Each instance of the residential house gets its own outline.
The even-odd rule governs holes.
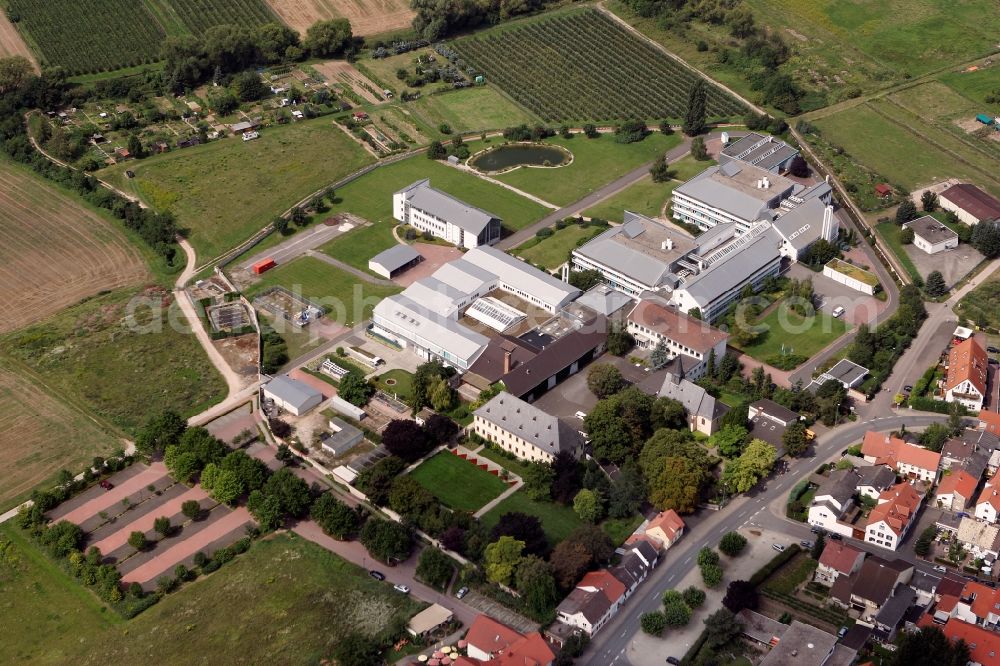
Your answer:
[[[645,535],[658,543],[663,550],[667,550],[683,536],[686,525],[679,515],[672,508],[658,514],[648,523],[644,531]]]
[[[961,221],[969,225],[975,225],[982,221],[1000,219],[1000,201],[974,185],[965,183],[953,185],[938,195],[939,203],[942,209],[954,212]]]
[[[974,514],[977,519],[991,523],[996,523],[1000,518],[1000,470],[994,476],[987,481],[976,502]]]
[[[911,587],[904,585],[897,585],[892,595],[876,614],[874,620],[875,627],[874,638],[881,643],[888,645],[893,644],[906,615],[910,608],[916,604],[917,594]]]
[[[865,558],[865,553],[840,541],[830,540],[826,544],[820,557],[814,577],[814,581],[830,588],[840,576],[851,576],[860,570]]]
[[[630,597],[638,587],[648,576],[658,562],[660,552],[647,540],[638,540],[626,546],[618,564],[608,570],[613,576],[625,586],[625,591],[620,603],[622,603]]]
[[[979,413],[979,425],[978,429],[995,435],[1000,436],[1000,412],[981,409]]]
[[[903,482],[880,494],[875,508],[870,512],[865,529],[865,541],[890,550],[896,550],[915,521],[915,516],[924,497],[909,483]]]
[[[898,585],[907,585],[913,574],[913,565],[900,559],[888,561],[876,556],[869,556],[865,560],[858,572],[849,576],[838,576],[831,589],[831,601],[851,611],[858,616],[859,620],[871,626],[874,617],[882,606],[887,602]]]
[[[750,422],[750,437],[763,440],[775,446],[778,451],[783,451],[783,436],[787,427],[802,418],[799,414],[769,399],[762,399],[750,404],[748,411],[748,418]]]
[[[772,648],[778,644],[782,635],[787,631],[789,626],[749,609],[743,609],[736,613],[736,618],[741,627],[742,635],[761,647]]]
[[[557,607],[557,619],[562,623],[575,628],[590,636],[595,635],[602,627],[606,625],[618,610],[626,592],[626,586],[608,571],[602,570],[588,572],[572,591]]]
[[[676,309],[650,300],[640,300],[627,317],[627,330],[635,339],[639,347],[651,350],[662,344],[670,358],[682,355],[691,359],[685,370],[685,376],[693,381],[704,374],[709,357],[714,357],[717,363],[725,355],[728,335],[705,322],[680,312]]]
[[[974,558],[980,558],[994,562],[1000,554],[1000,525],[977,520],[971,517],[963,517],[960,522],[956,538]]]
[[[839,648],[836,636],[794,619],[781,636],[778,642],[760,662],[760,666],[785,666],[792,664],[799,666],[827,666],[833,664],[851,664],[856,655],[855,651],[843,648],[839,651],[849,653],[835,660],[835,653]]]
[[[815,379],[807,386],[807,390],[814,391],[828,381],[835,381],[841,384],[844,388],[849,390],[858,388],[864,381],[868,374],[869,370],[847,359],[840,359],[835,365]]]
[[[568,452],[576,458],[582,455],[584,441],[578,430],[564,421],[506,392],[501,392],[475,411],[470,429],[475,434],[507,451],[523,461],[551,463],[560,452]]]
[[[882,464],[854,467],[854,472],[857,477],[857,491],[859,496],[868,498],[872,500],[877,500],[880,494],[893,486],[896,481],[896,475],[894,471]]]
[[[480,614],[474,620],[465,637],[467,645],[467,656],[460,657],[454,662],[460,666],[550,666],[555,658],[555,654],[538,631],[522,634],[486,615]]]
[[[940,454],[910,443],[891,435],[868,431],[865,435],[862,446],[862,456],[868,461],[878,465],[885,465],[897,471],[901,476],[933,483],[937,477],[941,456]]]
[[[857,477],[852,470],[836,470],[831,472],[828,478],[816,491],[808,510],[807,522],[811,525],[820,527],[826,531],[849,537],[853,537],[854,531],[853,526],[843,520],[854,506],[853,498],[857,487]]]
[[[422,232],[426,232],[462,248],[470,249],[485,245],[491,245],[499,240],[501,231],[501,219],[495,215],[474,207],[432,187],[428,178],[415,182],[393,194],[393,217],[401,223],[407,224]]]
[[[970,505],[980,480],[963,469],[956,469],[942,479],[936,490],[936,500],[938,507],[953,511],[963,511]]]
[[[916,594],[915,604],[925,609],[938,599],[937,591],[942,579],[939,575],[915,570],[909,584]]]
[[[913,245],[927,254],[933,254],[958,247],[959,238],[957,233],[930,215],[926,215],[903,224],[903,228],[910,228],[914,233]]]
[[[990,630],[953,618],[948,620],[944,625],[939,627],[952,643],[962,639],[969,647],[971,660],[969,666],[1000,666],[1000,634]],[[921,626],[930,626],[934,624],[927,615],[921,618]]]
[[[968,581],[965,586],[959,599],[951,613],[951,617],[992,630],[996,630],[1000,621],[1000,591],[978,582]]]
[[[977,411],[982,409],[987,390],[988,358],[985,350],[974,337],[970,338],[952,347],[949,353],[948,367],[944,385],[946,402],[958,402],[970,410]]]
[[[689,427],[692,432],[700,432],[707,435],[714,434],[719,428],[722,417],[729,411],[729,407],[708,393],[704,388],[680,375],[668,371],[664,376],[660,387],[656,392],[657,397],[665,397],[678,401],[684,406],[689,422]]]
[[[975,477],[980,478],[988,466],[988,461],[993,451],[1000,449],[1000,438],[989,432],[977,430],[965,430],[957,437],[950,439],[943,446],[941,452],[942,469],[950,469],[954,466],[960,466]]]

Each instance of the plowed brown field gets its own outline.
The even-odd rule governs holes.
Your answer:
[[[149,276],[149,271],[140,253],[112,223],[80,205],[76,200],[23,169],[5,161],[0,161],[0,285],[4,286],[0,303],[0,333],[11,331],[42,320],[66,307],[98,292],[138,283]]]
[[[287,25],[303,34],[314,22],[340,17],[347,18],[351,23],[353,34],[365,36],[394,31],[408,27],[413,19],[414,13],[407,0],[266,0],[271,8]]]
[[[37,72],[38,68],[37,61],[24,40],[13,24],[8,19],[5,13],[0,12],[0,57],[16,55],[22,55],[31,61]]]

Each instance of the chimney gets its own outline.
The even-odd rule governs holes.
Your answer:
[[[828,185],[830,181],[830,176],[828,173],[825,177],[825,181]]]
[[[504,367],[503,371],[505,375],[511,372],[511,366],[512,352],[506,348],[504,351]]]

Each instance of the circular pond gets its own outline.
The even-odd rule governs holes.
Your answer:
[[[522,166],[535,167],[554,167],[563,166],[570,163],[573,157],[571,152],[559,146],[536,144],[508,144],[489,149],[474,156],[469,160],[469,165],[482,172],[494,172],[505,171]]]

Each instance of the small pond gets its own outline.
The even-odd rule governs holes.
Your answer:
[[[571,161],[572,155],[569,151],[557,146],[518,144],[500,146],[482,153],[472,158],[468,164],[479,171],[488,172],[501,171],[520,166],[563,166]]]

